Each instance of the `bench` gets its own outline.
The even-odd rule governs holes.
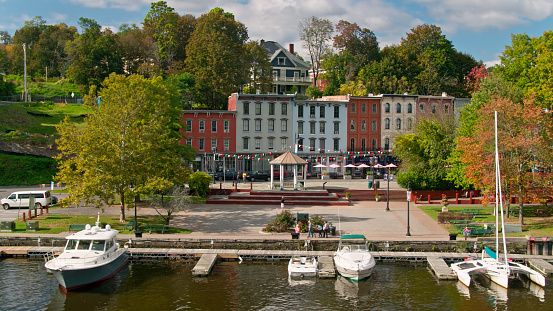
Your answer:
[[[157,231],[158,233],[160,230],[163,235],[165,230],[169,230],[169,226],[167,225],[145,225],[144,228],[148,230],[151,235],[152,231]]]
[[[78,225],[72,224],[74,225],[69,225],[69,231],[71,232],[73,230],[84,230],[86,227],[86,225]]]
[[[130,221],[122,227],[122,231],[125,230],[130,227],[130,230],[133,230],[134,228],[135,223],[134,221]],[[139,224],[138,224],[137,228],[141,225]]]

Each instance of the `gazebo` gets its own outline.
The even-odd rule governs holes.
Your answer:
[[[279,169],[280,173],[279,176],[280,186],[280,190],[283,190],[283,178],[284,180],[283,167],[285,165],[293,165],[294,179],[294,190],[297,190],[297,178],[298,166],[304,166],[304,173],[303,175],[304,179],[303,183],[305,188],[307,164],[307,162],[295,154],[289,151],[285,152],[285,153],[274,159],[269,163],[271,166],[271,173],[270,171],[271,180],[270,189],[274,189],[274,177],[273,173],[275,165],[279,165]]]

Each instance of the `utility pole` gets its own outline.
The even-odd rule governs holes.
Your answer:
[[[27,69],[26,62],[26,43],[23,43],[22,46],[23,46],[24,58],[24,93],[25,99],[24,97],[24,102],[27,102],[28,98],[27,85],[27,76],[26,67]]]

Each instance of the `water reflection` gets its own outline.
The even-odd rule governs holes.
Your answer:
[[[371,278],[366,279],[359,281],[354,281],[344,277],[338,275],[335,282],[335,290],[338,295],[350,298],[357,298],[360,296],[369,295],[370,290],[369,285]]]

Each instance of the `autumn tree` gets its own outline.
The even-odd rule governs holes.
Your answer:
[[[300,38],[303,42],[304,47],[309,51],[313,74],[313,84],[316,86],[321,64],[322,57],[330,48],[329,40],[331,40],[333,32],[333,24],[327,19],[312,16],[301,21],[298,25]]]
[[[369,62],[378,61],[380,57],[380,51],[376,35],[369,29],[360,27],[355,23],[350,23],[341,19],[336,26],[337,35],[333,38],[333,46],[339,50],[339,55],[343,58],[347,59],[345,66],[347,68],[345,72],[350,78],[357,75],[359,69]],[[326,65],[324,69],[330,69]]]
[[[461,153],[460,159],[466,166],[465,173],[468,180],[483,192],[487,196],[492,196],[495,192],[495,155],[494,151],[495,145],[494,139],[495,133],[493,128],[495,111],[498,111],[498,141],[499,157],[502,176],[503,192],[507,203],[513,195],[519,198],[520,223],[524,225],[523,210],[523,204],[525,200],[536,202],[540,199],[533,190],[545,184],[542,179],[551,179],[550,174],[531,174],[532,170],[537,167],[550,170],[550,156],[552,152],[551,135],[553,124],[551,117],[531,100],[526,100],[522,103],[514,102],[506,98],[494,97],[477,111],[480,116],[474,128],[474,137],[460,137],[458,141],[458,148]],[[550,186],[546,192],[551,192]]]
[[[196,27],[187,47],[186,69],[195,77],[196,100],[211,109],[224,109],[227,97],[249,81],[250,65],[247,61],[245,44],[248,38],[247,28],[243,24],[235,20],[231,13],[225,12],[218,7],[197,19]]]
[[[121,201],[121,221],[125,221],[125,211],[126,203],[132,196],[129,187],[134,182],[134,194],[153,193],[157,191],[167,191],[177,184],[183,184],[189,173],[185,161],[190,159],[192,152],[189,147],[178,144],[182,137],[179,131],[184,126],[179,119],[182,113],[175,90],[163,81],[161,77],[146,79],[138,75],[126,76],[112,74],[102,84],[96,98],[94,89],[86,99],[86,104],[93,107],[93,112],[86,118],[84,127],[77,127],[66,118],[57,128],[61,138],[57,141],[61,153],[57,158],[61,167],[55,179],[65,184],[69,195],[69,202],[77,204],[81,201],[112,205],[117,196]]]

